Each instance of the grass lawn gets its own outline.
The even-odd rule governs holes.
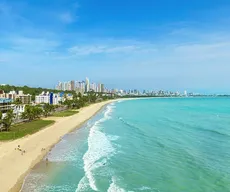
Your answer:
[[[48,120],[35,120],[35,121],[24,123],[12,126],[9,132],[0,132],[0,141],[12,140],[20,138],[30,134],[32,134],[40,130],[45,127],[54,123],[56,121]]]
[[[54,113],[53,116],[56,117],[66,117],[71,116],[77,113],[78,113],[78,111],[68,110],[67,111],[63,111]]]

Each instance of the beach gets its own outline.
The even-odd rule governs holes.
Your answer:
[[[114,102],[114,100],[107,101],[90,105],[79,110],[79,113],[69,117],[57,118],[49,118],[51,119],[55,119],[55,123],[52,125],[32,135],[30,135],[20,139],[8,142],[4,142],[0,143],[0,182],[1,180],[0,191],[5,192],[11,191],[12,192],[19,191],[23,183],[25,177],[36,164],[44,158],[44,157],[56,143],[58,143],[62,136],[70,132],[76,128],[81,126],[82,124],[93,116],[99,111],[106,105],[110,103]],[[23,154],[17,150],[14,149],[18,147],[20,144],[21,149],[27,151]]]

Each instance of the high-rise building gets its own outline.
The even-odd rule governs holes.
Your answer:
[[[69,90],[68,89],[68,82],[64,82],[63,85],[63,91]]]
[[[70,87],[71,85],[70,90],[73,91],[75,90],[75,81],[72,80],[70,83]]]
[[[66,90],[71,91],[71,81],[69,81],[68,84],[68,89]]]
[[[97,86],[97,88],[96,92],[101,92],[101,86],[100,82]]]
[[[101,84],[101,92],[103,92],[104,94],[105,90],[104,84]]]
[[[90,86],[90,90],[96,92],[96,87],[97,87],[96,83],[91,83]]]
[[[89,92],[90,90],[90,82],[88,78],[86,76],[85,88],[85,92]]]
[[[184,94],[184,96],[188,97],[187,96],[187,91],[185,89]]]
[[[99,84],[94,83],[90,83],[89,77],[88,79],[87,76],[85,81],[74,81],[74,80],[66,82],[59,82],[56,87],[57,90],[68,91],[75,91],[83,93],[91,91],[98,92],[106,92],[106,90],[104,86],[104,84],[98,83]]]

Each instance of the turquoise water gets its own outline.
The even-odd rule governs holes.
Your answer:
[[[136,191],[151,192],[230,192],[230,98],[163,98],[161,99],[150,99],[123,101],[108,105],[96,116],[89,121],[81,128],[63,137],[60,143],[56,145],[48,156],[49,162],[48,164],[44,161],[34,168],[33,170],[27,177],[22,191],[53,192],[87,192],[91,191],[114,192]]]

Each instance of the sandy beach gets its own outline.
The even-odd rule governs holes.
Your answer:
[[[37,163],[43,159],[43,158],[55,144],[59,141],[61,137],[70,132],[74,129],[81,126],[85,122],[98,112],[102,107],[114,101],[110,100],[104,102],[93,104],[87,107],[80,109],[78,114],[68,117],[58,118],[50,117],[50,119],[55,119],[55,123],[52,125],[32,135],[13,141],[0,143],[0,192],[6,192],[10,191],[12,192],[19,191],[23,183],[25,177],[29,172]],[[26,153],[22,155],[19,151],[14,149],[19,145],[20,145],[22,149],[26,151]],[[43,147],[45,150],[41,150]]]

